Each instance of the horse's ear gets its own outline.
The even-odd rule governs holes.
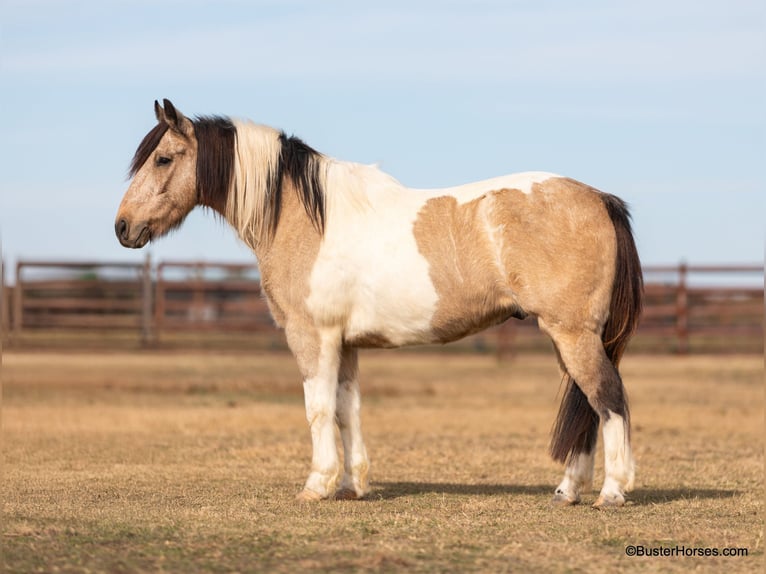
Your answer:
[[[164,106],[163,115],[165,121],[172,130],[184,136],[189,137],[193,136],[193,126],[190,120],[178,111],[168,99],[164,99],[163,102]]]
[[[156,118],[158,123],[167,123],[164,111],[156,99],[154,102],[154,109]]]

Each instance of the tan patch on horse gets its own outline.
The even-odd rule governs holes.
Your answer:
[[[344,339],[344,343],[355,348],[394,348],[398,345],[393,344],[385,335],[375,332],[365,332],[348,339]]]
[[[429,261],[429,276],[440,299],[431,322],[433,331],[440,341],[450,341],[501,322],[513,316],[522,317],[528,313],[539,315],[550,324],[585,325],[597,330],[607,318],[615,255],[615,235],[613,227],[597,191],[576,181],[563,178],[553,178],[533,185],[529,194],[513,189],[493,190],[461,206],[454,197],[445,196],[429,200],[420,211],[413,228],[419,251]],[[579,306],[583,300],[591,303],[585,308]]]
[[[485,195],[460,206],[454,197],[444,196],[429,200],[420,211],[414,224],[413,231],[419,251],[429,262],[429,276],[439,297],[437,308],[431,322],[432,331],[440,342],[452,341],[504,321],[514,315],[522,315],[523,311],[515,301],[499,266],[498,251],[485,222],[488,206],[493,202]]]
[[[519,194],[507,189],[491,193],[494,200],[491,218],[494,223],[503,227],[501,251],[507,280],[524,309],[539,316],[549,325],[585,327],[597,332],[606,320],[612,286],[616,251],[615,231],[598,191],[577,181],[565,178],[552,178],[543,182],[534,184],[530,194]],[[587,301],[590,305],[583,306],[582,301]]]

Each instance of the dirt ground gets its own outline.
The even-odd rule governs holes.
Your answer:
[[[559,378],[553,354],[520,356],[506,363],[489,356],[386,351],[362,354],[363,425],[371,462],[372,491],[367,500],[302,504],[293,501],[309,471],[310,443],[297,370],[289,354],[277,353],[238,354],[65,352],[5,352],[2,369],[3,481],[2,564],[6,572],[290,572],[302,569],[331,572],[673,572],[698,571],[763,572],[764,382],[763,357],[676,357],[627,355],[622,371],[632,402],[637,481],[626,508],[601,512],[589,508],[596,491],[575,508],[552,508],[548,502],[563,470],[546,455],[549,432],[558,404]],[[600,450],[596,471],[597,488],[603,475]],[[732,548],[748,556],[721,556]]]

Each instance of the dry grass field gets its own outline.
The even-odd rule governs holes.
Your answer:
[[[372,465],[372,492],[366,501],[301,504],[293,500],[308,472],[310,444],[297,369],[287,354],[124,353],[94,352],[13,352],[2,356],[3,481],[2,564],[6,572],[442,572],[676,572],[695,571],[763,572],[764,382],[762,357],[707,357],[627,356],[622,370],[632,400],[635,451],[638,463],[637,486],[625,508],[601,512],[590,509],[595,491],[577,508],[552,508],[548,502],[563,470],[546,456],[548,434],[558,403],[558,375],[553,354],[524,356],[500,364],[491,356],[376,351],[362,355],[363,423]],[[629,544],[673,550],[747,548],[748,557],[627,557]]]

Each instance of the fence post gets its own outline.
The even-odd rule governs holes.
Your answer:
[[[154,331],[155,342],[159,342],[161,335],[165,313],[165,296],[163,275],[164,263],[158,263],[156,271],[155,295],[154,318]]]
[[[13,315],[13,329],[14,335],[19,335],[22,327],[22,313],[23,306],[22,295],[23,287],[21,277],[22,262],[17,261],[16,267],[15,284],[13,295],[14,302]]]
[[[688,267],[685,262],[681,262],[678,271],[679,276],[676,303],[676,327],[678,342],[678,347],[677,352],[680,354],[687,354],[689,350],[688,313],[688,300],[687,281]]]
[[[149,253],[147,253],[144,262],[142,273],[142,304],[141,327],[141,344],[148,347],[152,341],[152,287],[151,264],[151,258]]]
[[[5,336],[8,330],[8,307],[6,294],[5,277],[5,272],[4,259],[0,256],[0,352],[1,350],[2,340]]]

